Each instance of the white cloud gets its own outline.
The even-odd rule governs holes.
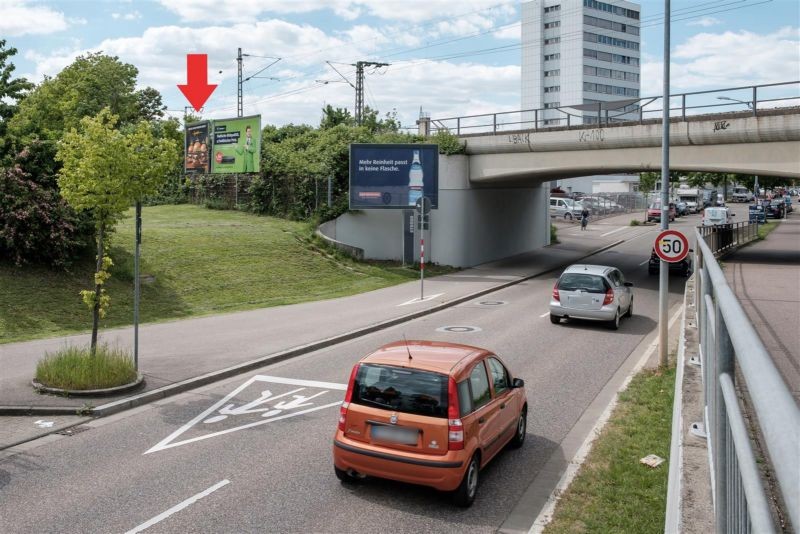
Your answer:
[[[671,82],[672,92],[680,92],[716,88],[746,86],[797,79],[800,74],[800,28],[786,27],[772,33],[760,34],[747,31],[696,34],[674,48],[671,59]],[[643,96],[660,95],[662,90],[663,63],[652,56],[644,54],[641,75]]]
[[[723,22],[721,20],[714,17],[706,16],[696,20],[687,23],[688,26],[697,26],[708,27],[720,24]]]
[[[26,0],[0,0],[0,35],[16,37],[16,36],[49,34],[66,30],[71,23],[81,23],[81,20],[68,20],[62,12],[55,11],[45,6],[35,5]]]
[[[493,33],[493,36],[498,39],[506,39],[521,40],[521,25],[519,21],[515,23],[509,24],[504,26],[499,30]]]
[[[133,12],[121,13],[115,12],[111,15],[113,19],[118,20],[124,20],[129,21],[138,20],[142,18],[141,12],[134,10]]]
[[[366,13],[387,20],[399,20],[411,22],[421,22],[453,15],[453,0],[263,0],[248,3],[232,2],[221,2],[217,0],[194,0],[190,2],[176,2],[172,0],[159,0],[163,7],[177,14],[182,20],[191,22],[212,21],[216,23],[252,21],[261,15],[269,13],[275,14],[306,13],[328,9],[345,20],[352,20]],[[508,15],[515,12],[515,0],[462,0],[458,2],[458,12],[463,14],[492,8],[491,13]]]

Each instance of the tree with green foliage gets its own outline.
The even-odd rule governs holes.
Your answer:
[[[82,292],[83,301],[92,309],[93,319],[91,353],[95,354],[100,317],[104,316],[111,300],[102,287],[110,275],[108,271],[112,263],[105,250],[106,240],[125,211],[136,201],[158,190],[175,162],[177,151],[174,140],[155,137],[148,122],[140,122],[126,134],[116,128],[119,118],[106,107],[95,116],[81,118],[79,128],[72,128],[58,145],[57,158],[62,164],[58,179],[61,194],[74,209],[89,212],[96,228],[97,251],[94,290]]]
[[[14,66],[9,59],[17,53],[17,49],[12,47],[6,48],[6,40],[0,40],[0,163],[9,156],[10,146],[9,140],[6,136],[8,121],[15,115],[19,103],[34,86],[24,78],[13,78]]]
[[[320,123],[320,129],[328,129],[343,124],[349,126],[355,125],[355,120],[349,111],[345,108],[334,108],[329,104],[322,109],[322,119]]]

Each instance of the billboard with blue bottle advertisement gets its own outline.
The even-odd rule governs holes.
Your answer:
[[[350,186],[349,203],[350,209],[414,209],[418,199],[424,196],[430,199],[432,209],[438,209],[438,144],[350,144]]]

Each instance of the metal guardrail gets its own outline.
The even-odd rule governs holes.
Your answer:
[[[584,124],[600,125],[617,124],[638,124],[649,118],[661,118],[664,96],[656,96],[621,100],[627,105],[621,110],[609,109],[607,105],[615,101],[599,102],[597,110],[585,110],[578,114],[572,106],[567,105],[547,109],[543,108],[431,119],[432,131],[443,130],[460,135],[465,134],[493,134],[511,131],[535,130]],[[800,80],[776,83],[674,94],[669,96],[670,116],[684,121],[689,116],[700,114],[698,110],[713,110],[713,115],[722,111],[747,111],[756,116],[765,109],[800,106]],[[778,93],[789,86],[797,86],[793,95],[788,96]],[[544,113],[560,112],[559,118],[543,118]],[[697,102],[706,99],[714,95],[719,95],[709,103]],[[720,99],[725,103],[716,103]]]
[[[709,226],[701,226],[697,227],[697,231],[712,251],[715,257],[719,256],[733,250],[733,249],[757,238],[757,224],[748,222],[733,223]]]
[[[800,411],[765,347],[728,283],[714,255],[719,252],[711,247],[719,245],[714,232],[697,228],[696,232],[695,263],[697,275],[695,297],[698,316],[699,341],[704,391],[704,427],[708,444],[714,512],[717,533],[746,532],[769,533],[779,530],[773,520],[740,405],[736,385],[737,369],[743,378],[778,484],[778,488],[794,528],[800,527]]]

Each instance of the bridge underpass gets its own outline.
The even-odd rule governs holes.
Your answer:
[[[547,182],[557,179],[590,175],[632,172],[659,171],[661,166],[661,120],[649,118],[631,122],[539,128],[535,121],[530,129],[498,132],[497,114],[490,114],[489,132],[458,136],[465,144],[466,155],[440,156],[439,208],[431,213],[431,230],[426,236],[427,260],[452,266],[467,267],[538,249],[550,243],[550,224]],[[686,106],[686,95],[672,95],[685,103],[670,123],[670,169],[677,171],[697,171],[780,176],[800,179],[800,97],[794,96],[757,100],[757,88],[750,88],[754,97],[752,102],[740,101],[748,110],[719,114],[720,103],[707,106]],[[402,210],[365,210],[345,214],[321,227],[322,235],[361,251],[364,258],[400,260],[403,256],[403,232],[404,216]],[[702,115],[686,114],[703,107],[713,108],[714,113]],[[424,119],[421,125],[429,133],[431,124],[443,125],[442,121]],[[414,242],[419,243],[419,230],[415,228]],[[777,86],[796,85],[800,82],[788,82]],[[780,103],[791,106],[765,108]]]

